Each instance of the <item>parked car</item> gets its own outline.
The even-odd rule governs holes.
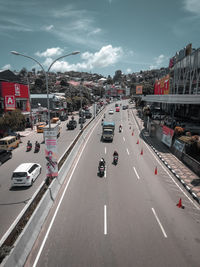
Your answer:
[[[13,158],[12,157],[12,152],[8,150],[1,149],[0,152],[0,165],[9,159]]]
[[[11,180],[11,187],[20,186],[31,186],[38,176],[40,175],[41,171],[42,168],[40,164],[36,163],[23,163],[19,165],[13,172]]]
[[[77,126],[77,121],[75,120],[70,120],[67,124],[66,126],[68,130],[72,130],[76,128]]]
[[[116,107],[116,112],[120,112],[120,107]]]
[[[80,125],[82,119],[82,123],[85,123],[86,122],[86,118],[84,117],[79,117],[79,123]]]
[[[125,106],[124,104],[122,107],[123,110],[126,110],[127,108],[126,104]]]
[[[113,109],[110,109],[109,112],[109,114],[114,114],[114,113]]]

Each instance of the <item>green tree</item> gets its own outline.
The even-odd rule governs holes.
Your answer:
[[[23,114],[22,114],[20,110],[13,110],[15,111],[7,112],[6,112],[3,118],[3,119],[2,123],[5,130],[7,130],[9,129],[13,131],[22,130],[25,128],[25,118]]]

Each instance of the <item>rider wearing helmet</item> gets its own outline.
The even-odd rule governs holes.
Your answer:
[[[116,156],[118,157],[119,155],[117,151],[115,150],[113,154],[113,157]]]
[[[105,162],[104,158],[100,158],[102,159],[99,161],[99,169],[101,167],[105,167]]]

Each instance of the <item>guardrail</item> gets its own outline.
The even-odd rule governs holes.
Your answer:
[[[62,181],[58,181],[58,179],[48,180],[44,181],[35,193],[32,198],[28,203],[23,211],[23,214],[17,218],[15,224],[8,235],[3,237],[1,241],[0,254],[0,263],[3,262],[3,266],[23,266],[24,263],[28,254],[27,251],[30,251],[40,231],[42,225],[53,203],[52,196],[55,198],[65,178],[66,173],[70,170],[70,164],[67,165]],[[104,108],[99,111],[96,117],[90,120],[77,135],[60,159],[58,163],[58,168],[60,172],[62,167],[66,163],[67,159],[70,163],[76,157],[76,152],[72,153],[75,148],[80,146],[83,141],[84,143],[84,137],[81,141],[81,137],[85,131],[100,114]],[[51,186],[51,192],[47,191]],[[24,249],[26,245],[30,249]],[[31,223],[29,218],[33,218]],[[14,254],[14,248],[17,251]],[[36,233],[33,236],[33,231]],[[15,257],[16,253],[19,256]],[[70,157],[71,153],[72,155],[71,159]],[[23,234],[25,239],[23,240]],[[22,241],[18,240],[21,238]],[[27,235],[25,235],[26,230]],[[40,203],[43,202],[43,205]],[[12,257],[10,257],[12,253]]]

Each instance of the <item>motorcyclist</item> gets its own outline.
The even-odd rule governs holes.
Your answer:
[[[28,140],[27,145],[28,146],[32,147],[32,142],[31,144],[30,140]]]
[[[105,119],[106,115],[104,112],[104,117]]]
[[[38,148],[40,148],[40,145],[38,141],[35,142],[35,147]]]
[[[113,154],[113,157],[116,157],[114,156],[119,157],[119,155],[117,151],[115,150]]]
[[[102,159],[99,161],[99,169],[101,167],[105,167],[105,162],[104,158],[100,158]]]

